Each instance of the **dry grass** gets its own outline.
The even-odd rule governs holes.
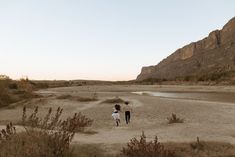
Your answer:
[[[97,98],[89,97],[76,97],[75,100],[81,102],[86,102],[93,101],[97,101],[98,99]]]
[[[86,144],[80,145],[82,144],[78,144],[71,147],[73,148],[73,152],[72,155],[78,157],[116,157],[116,155],[108,155],[106,151],[104,150],[100,144]]]
[[[72,96],[68,94],[64,94],[64,95],[57,96],[57,99],[71,99],[72,97]]]
[[[76,113],[71,117],[66,118],[68,119],[62,120],[60,118],[62,114],[63,110],[59,107],[54,115],[52,113],[52,108],[49,108],[48,112],[44,118],[40,118],[38,115],[38,107],[36,107],[33,113],[29,116],[27,116],[26,111],[26,107],[23,108],[22,120],[22,124],[25,126],[27,126],[35,128],[39,128],[49,130],[55,130],[53,129],[71,132],[75,132],[84,131],[85,128],[91,126],[93,122],[93,120],[87,117],[81,113]]]
[[[96,95],[92,96],[93,97],[88,97],[74,96],[67,94],[63,95],[61,95],[56,98],[59,99],[67,99],[75,101],[83,102],[98,101],[98,99]]]
[[[234,146],[230,144],[225,143],[209,142],[199,142],[207,149],[201,150],[197,150],[190,145],[195,144],[197,144],[197,142],[193,142],[193,143],[161,143],[159,144],[164,145],[164,148],[169,151],[174,152],[174,156],[177,157],[233,157],[234,155]],[[82,144],[72,145],[73,151],[72,155],[73,154],[74,156],[85,157],[128,157],[128,155],[122,154],[124,153],[116,154],[108,154],[108,152],[99,144],[86,144],[80,145]],[[144,151],[148,151],[149,148],[147,149],[140,145],[140,143],[135,143],[136,149],[139,145]],[[159,156],[156,154],[152,154],[152,156],[150,155],[147,157],[157,157]],[[147,147],[151,147],[148,144],[147,146],[148,142],[146,142],[147,144],[143,144]],[[205,151],[206,152],[208,151],[210,155],[205,155]],[[147,156],[142,156],[142,154],[141,153],[141,157],[145,157]],[[214,148],[214,149],[211,148],[215,147]],[[134,156],[137,157],[139,156]]]
[[[165,157],[169,156],[180,157],[235,157],[235,146],[231,144],[227,143],[220,142],[200,141],[198,137],[196,141],[191,143],[181,143],[173,142],[163,143],[159,143],[156,136],[155,141],[151,141],[147,142],[145,137],[143,133],[140,139],[140,140],[133,138],[127,145],[127,146],[122,149],[122,153],[118,156],[121,157]]]
[[[53,116],[51,107],[48,111],[47,115],[43,119],[37,116],[38,112],[38,108],[35,108],[34,112],[28,117],[26,113],[26,109],[24,106],[22,117],[22,123],[25,129],[26,130],[17,134],[15,127],[11,123],[4,128],[0,133],[0,157],[14,157],[12,156],[21,157],[64,157],[68,156],[72,157],[73,155],[70,145],[76,131],[81,129],[92,124],[92,120],[84,116],[80,113],[76,114],[72,117],[70,117],[64,120],[60,119],[63,109],[59,108]]]
[[[0,157],[14,157],[12,156],[19,157],[43,157],[41,156],[50,157],[65,156],[66,154],[70,154],[70,150],[64,145],[65,143],[62,145],[62,135],[55,136],[55,133],[54,135],[43,132],[43,131],[30,130],[26,132],[16,133],[12,135],[6,140],[1,142],[0,145]]]
[[[108,99],[105,100],[101,103],[112,103],[110,104],[118,103],[122,103],[126,102],[122,99],[118,97],[114,97],[116,98]]]
[[[235,155],[235,146],[228,143],[219,142],[199,141],[199,138],[196,142],[190,143],[164,143],[165,147],[174,152],[176,157],[234,157]]]
[[[32,83],[28,80],[21,79],[20,81],[14,81],[9,78],[10,77],[4,76],[6,77],[1,77],[3,75],[0,75],[0,103],[0,107],[5,107],[13,103],[20,101],[24,99],[29,99],[33,98],[38,97],[37,95],[33,93],[34,87]]]
[[[1,78],[0,83],[0,107],[4,107],[10,104],[11,103],[15,102],[17,100],[15,100],[10,92],[10,89],[9,91],[8,87],[10,83],[10,80],[2,80]]]
[[[140,140],[139,140],[136,138],[131,139],[127,146],[123,148],[121,152],[122,152],[121,156],[132,157],[174,157],[174,153],[171,151],[167,149],[165,149],[164,145],[159,142],[157,136],[156,136],[154,141],[151,141],[147,142],[146,137],[143,132],[141,136],[140,135]]]
[[[171,117],[169,117],[167,118],[168,122],[168,124],[177,123],[183,123],[184,121],[184,119],[182,119],[176,116],[176,114],[172,113]]]

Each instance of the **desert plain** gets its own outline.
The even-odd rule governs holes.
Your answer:
[[[104,147],[108,153],[117,152],[133,137],[138,137],[144,131],[148,140],[153,139],[156,135],[161,142],[188,142],[195,141],[197,137],[206,141],[214,141],[225,142],[235,144],[235,86],[218,86],[160,85],[95,85],[91,86],[84,86],[64,87],[43,89],[35,92],[41,97],[16,103],[4,108],[0,108],[0,122],[2,129],[8,121],[17,124],[22,115],[22,109],[25,105],[29,111],[38,106],[40,115],[44,115],[51,106],[54,112],[59,107],[63,108],[63,117],[73,116],[74,113],[79,112],[94,120],[92,126],[87,128],[84,133],[77,133],[73,140],[73,144],[96,144]],[[115,103],[104,103],[105,100],[112,99],[117,97],[125,101],[129,101],[132,108],[131,119],[131,123],[127,125],[124,119],[124,113],[120,112],[121,118],[121,123],[119,127],[115,127],[115,122],[111,116]],[[98,100],[83,102],[70,99],[58,99],[59,96],[68,95],[76,97],[91,97],[95,94]],[[183,123],[168,124],[167,118],[173,113],[183,119]],[[162,93],[156,97],[148,93]],[[118,103],[123,107],[124,103]]]

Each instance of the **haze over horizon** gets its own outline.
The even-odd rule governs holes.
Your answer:
[[[14,79],[18,79],[23,76],[27,76],[31,79],[42,80],[48,79],[65,80],[79,79],[100,80],[130,80],[135,79],[140,72],[142,66],[155,65],[179,48],[190,43],[201,39],[205,37],[212,31],[216,29],[221,29],[231,18],[235,16],[235,1],[231,0],[223,0],[191,1],[183,0],[175,2],[168,0],[163,1],[147,0],[143,1],[135,0],[124,1],[104,0],[97,1],[93,0],[64,1],[60,0],[48,0],[34,1],[24,0],[20,1],[12,0],[6,1],[0,0],[0,74],[5,74]]]

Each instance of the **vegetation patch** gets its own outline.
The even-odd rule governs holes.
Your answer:
[[[122,99],[118,97],[114,97],[116,98],[108,99],[105,100],[101,103],[112,103],[110,104],[117,103],[122,103],[126,102]]]
[[[174,152],[176,157],[234,157],[235,155],[235,146],[231,144],[227,143],[219,142],[203,141],[199,141],[199,139],[198,137],[196,142],[188,143],[173,143],[175,142],[169,143],[164,143],[164,146],[168,149]]]
[[[26,78],[27,79],[21,79],[18,81],[11,80],[8,76],[2,75],[0,75],[0,107],[5,107],[11,104],[12,103],[18,102],[24,99],[29,99],[34,98],[39,96],[35,94],[34,92],[33,94],[34,87],[33,83]]]
[[[63,95],[61,95],[56,98],[59,99],[66,99],[82,102],[97,101],[98,101],[98,99],[96,95],[91,96],[93,97],[88,97],[74,96],[67,94]]]
[[[139,140],[136,138],[131,139],[127,146],[122,149],[121,154],[122,156],[131,157],[175,157],[174,152],[171,151],[165,148],[164,145],[159,142],[157,136],[156,136],[154,141],[151,141],[147,142],[146,137],[143,132],[141,136],[140,135],[140,140]]]
[[[57,96],[57,99],[71,99],[72,97],[72,96],[68,94],[64,94],[64,95]]]
[[[74,157],[76,156],[77,157],[118,157],[115,155],[108,155],[106,151],[104,150],[100,144],[77,144],[72,147],[73,151],[72,153]]]
[[[72,117],[70,117],[64,120],[59,119],[64,109],[58,108],[56,112],[53,116],[52,113],[52,109],[50,108],[47,115],[43,118],[37,117],[38,109],[39,108],[35,108],[34,112],[28,117],[26,113],[26,108],[24,107],[23,111],[22,120],[22,124],[26,130],[17,134],[16,129],[11,123],[6,126],[6,129],[2,129],[0,132],[0,157],[10,157],[14,156],[21,157],[44,157],[42,156],[51,157],[71,157],[75,156],[72,151],[71,146],[71,142],[74,136],[76,131],[80,129],[91,125],[93,121],[80,113],[76,114]]]
[[[184,119],[177,117],[176,114],[172,113],[171,117],[168,117],[167,120],[168,120],[168,124],[177,123],[183,123],[184,121]]]

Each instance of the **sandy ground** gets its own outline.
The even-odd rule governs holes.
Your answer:
[[[55,110],[58,106],[64,109],[63,117],[71,116],[76,112],[81,112],[94,120],[94,124],[88,129],[95,134],[76,134],[73,143],[101,144],[106,147],[118,145],[121,146],[128,142],[132,137],[138,137],[144,131],[148,139],[152,139],[157,135],[161,142],[166,142],[170,141],[177,142],[184,142],[195,141],[196,137],[200,137],[201,140],[230,142],[229,143],[235,144],[235,87],[225,86],[158,86],[130,85],[115,85],[111,86],[87,86],[60,88],[56,88],[36,91],[45,97],[18,104],[13,104],[11,108],[0,109],[0,125],[10,121],[16,122],[20,120],[22,112],[22,106],[25,105],[31,110],[36,106],[40,107],[39,114],[45,114],[47,109],[52,106]],[[114,104],[108,104],[100,103],[104,100],[116,97],[117,96],[125,100],[130,101],[133,108],[133,112],[131,116],[131,122],[128,126],[124,122],[124,113],[121,113],[121,127],[116,127],[114,121],[111,116]],[[78,96],[92,96],[93,93],[97,93],[99,101],[93,102],[80,102],[72,100],[64,100],[56,99],[56,96],[67,94]],[[157,91],[181,93],[179,98],[158,97],[146,95],[139,95],[131,93],[139,91]],[[179,124],[168,124],[167,118],[174,112],[180,117],[185,119],[184,123]],[[187,93],[185,97],[181,97],[183,93]]]

